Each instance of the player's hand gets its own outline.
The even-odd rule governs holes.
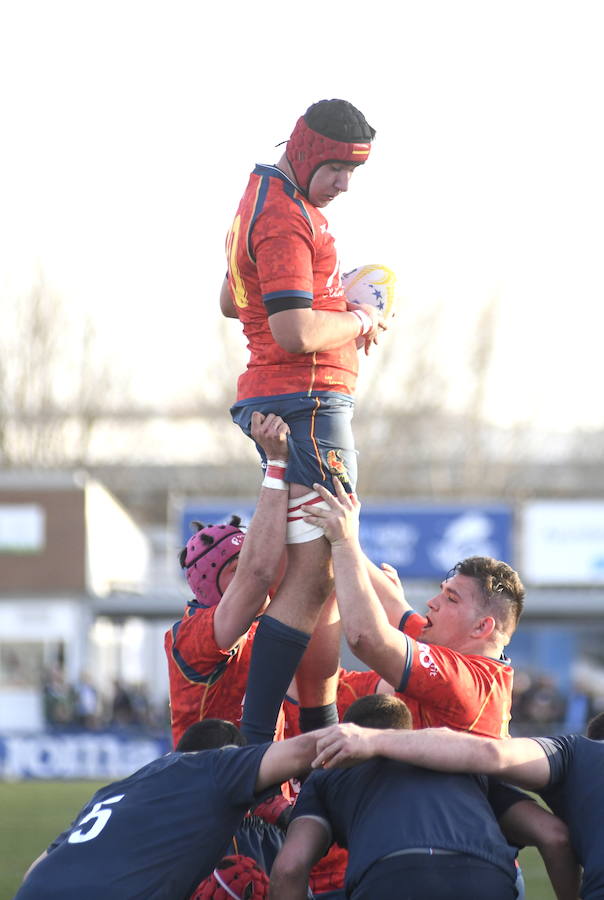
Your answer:
[[[398,589],[403,596],[404,594],[404,589],[402,583],[400,579],[397,571],[394,567],[387,563],[381,563],[380,568],[387,577]]]
[[[360,503],[355,494],[347,494],[338,478],[334,476],[333,480],[336,497],[321,485],[314,483],[313,488],[329,506],[328,510],[315,505],[309,506],[303,505],[301,508],[304,514],[304,522],[321,527],[325,536],[332,545],[347,543],[358,539],[359,525]]]
[[[288,461],[288,445],[287,438],[290,433],[290,428],[282,418],[272,413],[265,415],[257,411],[253,411],[251,419],[251,435],[253,439],[264,451],[268,459]]]
[[[316,756],[312,763],[312,768],[322,768],[349,767],[374,756],[375,729],[363,728],[351,723],[337,724],[325,730],[322,736],[318,738],[316,745]]]
[[[372,344],[378,344],[380,333],[388,329],[388,325],[379,311],[375,307],[368,304],[357,304],[356,308],[361,310],[371,318],[373,327],[365,334],[360,336],[357,340],[357,348],[364,347],[365,356],[369,354]]]

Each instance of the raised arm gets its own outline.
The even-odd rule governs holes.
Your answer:
[[[367,565],[367,559],[360,546],[358,534],[358,522],[360,505],[355,495],[347,495],[338,479],[334,478],[336,497],[316,483],[313,487],[327,503],[329,508],[303,507],[306,521],[321,527],[331,544],[335,581],[336,595],[346,639],[353,653],[389,683],[397,687],[400,683],[407,659],[407,639],[390,622],[372,584]]]
[[[391,625],[398,629],[402,616],[412,608],[405,598],[404,590],[397,573],[393,567],[386,563],[382,563],[379,567],[365,555],[366,566],[371,583]]]
[[[318,755],[312,766],[327,768],[355,763],[378,755],[432,769],[451,772],[467,772],[495,775],[521,787],[534,790],[546,786],[550,776],[550,768],[547,756],[541,745],[531,738],[489,739],[445,728],[404,731],[365,729],[349,724],[330,727],[317,741]]]
[[[238,643],[242,635],[246,632],[266,601],[268,592],[275,580],[284,553],[288,497],[288,491],[262,486],[257,506],[243,543],[234,577],[226,589],[214,616],[214,632],[217,643],[223,649],[229,649]],[[287,461],[287,436],[290,429],[281,418],[272,414],[265,416],[255,411],[252,415],[251,429],[254,440],[263,447],[268,459]]]

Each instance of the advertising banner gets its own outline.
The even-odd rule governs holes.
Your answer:
[[[442,505],[374,505],[367,503],[362,506],[360,525],[361,543],[369,558],[376,563],[387,562],[396,568],[401,578],[434,579],[440,581],[459,560],[472,555],[492,556],[514,565],[512,557],[512,537],[513,517],[511,508],[503,505],[476,504]],[[180,523],[183,544],[192,534],[190,524],[193,520],[216,524],[228,522],[232,513],[240,515],[244,523],[248,523],[253,513],[253,504],[224,501],[213,503],[190,503],[182,510]]]
[[[24,735],[0,734],[0,780],[15,781],[27,779],[78,779],[113,780],[125,777],[171,749],[168,738],[126,736],[109,732],[97,733],[77,732],[61,734],[46,732]]]
[[[526,581],[533,584],[595,586],[604,584],[604,501],[535,501],[524,505],[522,517],[522,562],[523,574]]]

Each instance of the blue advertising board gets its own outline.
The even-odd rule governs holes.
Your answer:
[[[29,734],[0,733],[0,780],[57,779],[102,779],[113,780],[125,777],[171,749],[171,742],[168,736],[146,735],[126,735],[113,732],[93,732],[76,730],[63,732],[45,732]]]
[[[457,561],[472,555],[491,556],[514,565],[512,532],[513,516],[511,506],[488,504],[415,505],[409,504],[376,505],[364,502],[361,513],[360,526],[361,543],[369,558],[376,563],[387,562],[396,568],[402,579],[441,579]],[[225,501],[190,503],[181,512],[181,534],[184,544],[192,532],[190,523],[194,520],[216,524],[228,522],[232,513],[239,515],[245,525],[249,523],[254,509],[253,502]]]

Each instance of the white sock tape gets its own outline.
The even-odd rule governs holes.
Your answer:
[[[290,544],[295,543],[302,543],[311,541],[323,536],[323,529],[319,526],[306,523],[303,519],[304,514],[301,509],[301,505],[307,505],[311,504],[320,508],[329,509],[328,505],[320,496],[316,491],[310,491],[309,493],[298,498],[292,499],[290,507],[288,509],[286,543]]]

